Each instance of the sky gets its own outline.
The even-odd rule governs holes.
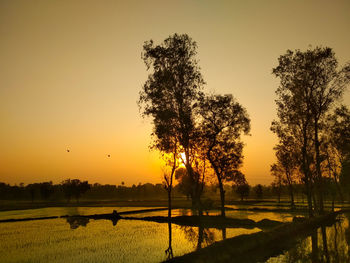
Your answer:
[[[277,62],[278,57],[289,49],[293,50],[319,46],[332,47],[341,66],[350,59],[350,1],[267,1],[196,1],[192,0],[174,1],[136,1],[0,0],[0,181],[13,184],[51,181],[58,183],[67,178],[74,178],[107,184],[116,184],[161,183],[162,169],[158,154],[149,150],[152,128],[150,119],[142,119],[137,104],[139,93],[149,73],[141,58],[142,46],[145,41],[152,39],[158,44],[174,33],[186,33],[197,42],[199,65],[205,81],[205,91],[233,95],[247,110],[251,119],[251,136],[245,137],[244,164],[242,170],[250,184],[269,184],[273,179],[268,170],[275,159],[273,149],[277,139],[270,130],[271,121],[276,118],[275,91],[280,83],[271,73]],[[350,90],[345,93],[343,103],[350,106]]]

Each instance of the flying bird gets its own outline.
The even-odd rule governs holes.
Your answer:
[[[70,152],[69,148],[68,150],[67,148],[67,152]]]
[[[109,157],[110,157],[110,154],[106,155]]]

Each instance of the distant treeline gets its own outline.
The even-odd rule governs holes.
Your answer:
[[[67,202],[74,201],[79,202],[80,199],[104,200],[111,199],[118,200],[159,198],[166,197],[166,192],[161,184],[154,185],[149,183],[136,185],[130,187],[124,186],[124,184],[118,186],[108,184],[104,185],[97,183],[93,184],[89,184],[88,181],[81,181],[78,179],[68,179],[59,184],[54,184],[51,182],[46,182],[30,184],[26,185],[22,184],[18,185],[11,185],[3,183],[0,183],[0,200],[28,200],[35,201],[39,200],[44,201],[61,201],[66,200]]]
[[[162,184],[154,184],[148,183],[129,186],[125,186],[123,182],[121,185],[115,185],[107,184],[103,185],[98,183],[90,184],[86,181],[81,181],[78,179],[68,179],[59,184],[54,184],[51,182],[44,182],[25,185],[22,183],[18,185],[12,185],[0,182],[0,200],[45,201],[55,201],[78,202],[81,200],[131,200],[165,200],[167,197],[167,192]],[[260,184],[253,186],[247,184],[243,185],[230,185],[226,184],[224,187],[227,194],[228,200],[266,199],[279,201],[289,199],[289,188],[286,184],[278,187],[274,184],[268,186],[264,186]],[[204,185],[203,195],[203,199],[207,203],[216,200],[220,198],[218,185],[214,184]],[[186,192],[185,186],[181,182],[173,187],[172,197],[178,198],[189,199],[190,197]],[[302,184],[294,184],[296,198],[300,201],[306,201],[306,197]],[[328,200],[333,199],[331,190],[328,195]]]

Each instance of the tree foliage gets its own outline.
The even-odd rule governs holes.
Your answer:
[[[194,140],[196,137],[194,110],[197,100],[201,94],[204,83],[196,57],[197,51],[197,44],[186,34],[181,35],[175,34],[165,39],[160,45],[155,45],[152,40],[144,43],[142,57],[147,67],[151,72],[141,91],[138,103],[143,116],[152,117],[153,125],[153,147],[162,152],[169,153],[173,152],[176,147],[178,152],[184,152],[186,156],[185,164],[192,186],[192,196],[196,196],[194,193],[198,192],[198,186],[195,179],[196,174],[193,170],[192,163],[195,157]]]
[[[350,66],[349,64],[338,70],[338,63],[334,53],[331,48],[316,47],[303,52],[299,50],[293,51],[289,50],[278,59],[279,65],[273,69],[273,74],[280,79],[280,85],[276,91],[278,97],[276,101],[277,105],[277,113],[279,120],[272,123],[272,130],[279,136],[279,140],[283,142],[286,137],[291,137],[298,148],[299,166],[302,173],[302,178],[305,183],[307,190],[309,209],[310,215],[312,215],[312,199],[313,189],[316,189],[318,200],[318,204],[317,208],[322,214],[323,210],[323,202],[322,163],[324,159],[321,152],[323,133],[329,132],[323,128],[325,127],[324,123],[329,113],[334,107],[337,101],[341,98],[345,88],[349,82],[350,78]]]
[[[87,181],[81,181],[78,179],[68,179],[62,182],[62,186],[65,196],[66,197],[68,202],[70,201],[73,196],[76,200],[78,203],[82,194],[83,194],[88,190],[89,190],[91,186],[89,185]]]
[[[204,149],[206,156],[210,163],[217,177],[219,185],[222,210],[222,216],[225,216],[224,204],[225,206],[225,192],[223,186],[224,182],[228,182],[233,181],[237,183],[244,181],[244,176],[239,170],[242,164],[243,154],[242,155],[243,145],[241,138],[241,133],[248,134],[250,130],[250,120],[246,111],[239,103],[235,101],[232,95],[209,95],[201,98],[199,105],[200,127],[200,136],[203,140],[201,144]]]

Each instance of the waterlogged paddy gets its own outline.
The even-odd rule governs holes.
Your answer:
[[[135,220],[119,220],[115,226],[108,220],[91,220],[85,219],[68,222],[66,218],[44,220],[4,223],[0,223],[0,262],[123,262],[160,262],[166,260],[167,256],[165,252],[169,247],[169,225],[165,223],[158,223]],[[196,227],[187,227],[171,224],[171,245],[174,256],[182,255],[211,244],[216,241],[222,240],[224,235],[228,238],[243,234],[248,234],[260,231],[260,229],[228,228],[224,230],[211,228],[207,229]],[[54,207],[46,208],[16,211],[0,212],[0,219],[35,217],[70,215],[81,215],[110,213],[114,210],[120,211],[128,211],[146,209],[145,207]],[[259,221],[265,218],[286,222],[292,220],[293,214],[287,213],[241,211],[225,211],[228,217]],[[167,216],[167,210],[127,215],[133,217],[156,216]],[[191,209],[173,209],[172,216],[192,215]],[[212,209],[208,214],[215,215],[221,212]],[[287,262],[278,260],[277,262]]]
[[[0,262],[159,262],[166,259],[165,251],[169,246],[169,225],[150,222],[129,220],[119,220],[115,227],[109,220],[91,220],[84,226],[75,225],[73,230],[66,219],[51,219],[47,220],[4,223],[0,224]],[[181,255],[192,251],[197,248],[206,246],[222,239],[223,231],[216,229],[200,229],[196,227],[183,227],[172,224],[171,229],[172,235],[171,244],[174,256]],[[237,229],[226,229],[226,238],[242,234],[254,233],[261,230],[256,228],[252,229]]]
[[[49,207],[47,208],[29,209],[23,210],[1,211],[0,214],[0,220],[12,219],[33,218],[56,216],[62,216],[67,215],[71,216],[76,215],[86,215],[99,214],[112,213],[113,210],[120,212],[149,209],[158,208],[156,207]],[[250,219],[257,221],[267,218],[273,220],[285,222],[292,220],[293,216],[298,215],[287,212],[283,213],[279,212],[265,212],[247,211],[243,210],[237,211],[227,210],[225,216],[242,219]],[[169,211],[164,210],[162,211],[158,211],[127,215],[130,216],[136,217],[153,216],[167,216]],[[171,211],[173,216],[192,215],[192,209],[175,209]],[[219,215],[221,211],[215,210],[210,210],[208,215]]]
[[[282,263],[305,262],[309,263],[316,262],[330,262],[341,263],[350,262],[350,214],[344,214],[339,217],[339,221],[330,226],[324,226],[324,232],[321,227],[315,231],[313,235],[298,241],[294,247],[277,256],[269,258],[265,263]]]
[[[226,210],[226,217],[236,218],[241,219],[249,219],[253,220],[257,222],[263,219],[267,219],[274,220],[282,222],[291,222],[294,216],[302,216],[302,213],[280,212],[260,212],[244,210]],[[134,217],[155,216],[168,216],[168,210],[164,210],[162,211],[157,211],[137,214],[129,215]],[[192,215],[192,209],[173,209],[172,212],[172,216]],[[221,215],[221,212],[217,210],[210,210],[208,215]]]
[[[112,213],[113,210],[117,210],[119,212],[138,210],[147,209],[151,209],[154,207],[47,207],[49,208],[27,209],[23,210],[1,211],[0,214],[0,220],[11,219],[34,218],[44,217],[57,216],[70,215],[68,216],[77,215],[84,215],[99,214]]]

